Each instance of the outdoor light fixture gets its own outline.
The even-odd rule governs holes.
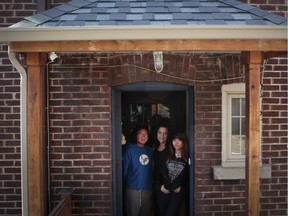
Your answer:
[[[153,52],[154,63],[154,67],[156,72],[159,73],[163,70],[163,52],[161,51],[157,51],[159,52]]]
[[[51,52],[50,54],[49,52],[49,58],[52,62],[59,57],[55,52]]]

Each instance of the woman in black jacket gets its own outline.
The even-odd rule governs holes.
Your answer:
[[[161,216],[174,216],[178,215],[179,208],[184,200],[187,192],[187,188],[189,172],[189,160],[188,139],[186,135],[182,133],[179,133],[174,136],[172,140],[172,149],[171,154],[162,170],[162,176],[161,197],[159,201],[159,205],[161,214]]]
[[[162,175],[161,171],[166,164],[166,162],[168,159],[170,155],[171,149],[170,151],[169,131],[168,126],[164,125],[160,125],[157,130],[156,137],[156,141],[154,145],[154,153],[153,157],[154,161],[154,178],[155,184],[154,188],[155,198],[155,216],[159,216],[161,215],[159,209],[159,202],[162,198],[161,185],[162,187],[163,181]]]

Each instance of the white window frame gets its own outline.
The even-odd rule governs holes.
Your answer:
[[[229,152],[231,152],[231,144],[230,140],[231,140],[230,134],[231,128],[230,124],[231,114],[231,98],[245,98],[245,83],[234,83],[236,84],[232,84],[224,85],[222,87],[222,166],[225,167],[245,167],[245,155],[233,155]]]
[[[233,95],[237,98],[245,98],[245,83],[238,83],[234,84],[222,85],[222,162],[221,166],[213,166],[213,180],[232,180],[245,179],[245,155],[233,155],[232,157],[230,151],[231,147],[231,143],[229,140],[229,131],[231,131],[231,127],[229,123],[231,116],[231,107],[228,106],[232,104],[229,101]],[[260,179],[268,179],[272,177],[271,171],[272,169],[270,164],[261,164],[261,147],[259,144],[260,150]],[[260,115],[260,137],[262,132],[262,119]],[[260,97],[260,107],[262,101]]]

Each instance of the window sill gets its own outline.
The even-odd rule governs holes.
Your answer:
[[[213,179],[216,180],[236,180],[245,179],[245,167],[228,167],[218,166],[214,166],[212,167],[213,175]],[[263,164],[260,168],[260,178],[263,179],[271,178],[271,165],[267,164]]]

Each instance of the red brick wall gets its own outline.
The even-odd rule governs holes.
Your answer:
[[[102,216],[104,212],[111,213],[111,158],[110,94],[111,90],[106,84],[112,84],[134,82],[129,75],[121,78],[121,74],[116,76],[115,71],[109,69],[112,77],[108,77],[108,70],[80,66],[76,68],[53,66],[51,74],[51,152],[52,196],[53,206],[59,197],[55,195],[57,188],[64,187],[75,187],[79,189],[73,196],[74,213],[79,215],[97,213]],[[221,149],[220,142],[221,112],[220,83],[211,84],[203,83],[195,86],[195,146],[196,180],[195,205],[196,215],[242,215],[244,211],[244,181],[212,181],[211,174],[211,166],[220,164]],[[287,59],[270,59],[264,73],[263,102],[262,162],[272,164],[272,179],[261,180],[261,215],[286,215],[287,211],[287,68]],[[0,44],[0,171],[0,215],[21,215],[20,154],[20,114],[19,89],[20,77],[9,61],[7,54],[8,45]],[[35,0],[2,0],[0,6],[0,27],[6,27],[21,20],[25,16],[36,14],[37,5]],[[287,17],[286,0],[240,0],[264,9]],[[156,75],[157,80],[181,83],[179,80]],[[142,71],[141,80],[153,80],[154,76],[149,73]],[[51,0],[50,8],[67,1],[63,0]],[[191,72],[181,75],[195,78],[196,73]],[[211,74],[203,62],[203,71]],[[175,67],[174,63],[166,62],[171,67]],[[127,68],[123,67],[121,71],[128,72]],[[191,59],[192,64],[196,65],[196,60]],[[202,78],[203,73],[199,73],[197,77]],[[182,66],[178,66],[179,72]],[[151,65],[146,66],[153,69]],[[170,57],[171,62],[175,61]],[[92,79],[87,76],[92,75]],[[104,178],[99,180],[100,176]]]
[[[239,63],[239,56],[235,55],[222,56],[176,55],[164,55],[165,62],[164,71],[160,74],[154,74],[152,55],[125,55],[111,58],[109,66],[118,65],[124,65],[120,67],[104,67],[91,66],[98,58],[92,55],[81,60],[76,55],[74,62],[62,55],[62,63],[69,66],[54,65],[51,75],[51,124],[52,136],[51,149],[52,165],[52,187],[54,192],[61,187],[74,187],[77,194],[74,198],[75,206],[74,212],[80,215],[99,209],[98,203],[103,201],[102,195],[106,194],[106,204],[102,211],[106,211],[111,202],[111,196],[106,186],[112,184],[111,169],[111,164],[107,164],[107,171],[100,171],[94,167],[102,166],[101,159],[104,153],[110,159],[111,142],[105,142],[105,144],[95,142],[91,133],[86,134],[85,130],[98,131],[96,126],[91,122],[98,120],[100,114],[106,114],[107,119],[111,117],[107,112],[111,109],[109,101],[110,89],[106,86],[132,83],[142,81],[159,81],[174,82],[194,86],[195,92],[195,209],[196,215],[243,215],[245,211],[245,180],[221,181],[214,181],[211,172],[212,166],[221,164],[221,84],[234,83],[225,79],[242,76]],[[272,164],[272,179],[261,180],[261,215],[284,215],[287,209],[285,205],[287,201],[285,187],[287,165],[286,132],[287,122],[284,118],[287,114],[287,106],[286,95],[282,93],[287,87],[286,80],[281,78],[287,78],[287,63],[284,59],[270,60],[264,70],[263,103],[263,137],[262,150],[263,164]],[[95,147],[99,145],[102,153],[93,153],[91,145]],[[105,105],[100,110],[99,102],[95,101],[96,94]],[[224,66],[220,71],[216,63],[219,57]],[[201,82],[187,81],[187,77],[193,80],[214,80],[209,82]],[[103,125],[110,131],[109,120],[106,120]],[[94,189],[94,182],[98,182],[99,191]],[[99,177],[99,172],[106,176],[105,180]],[[83,151],[74,149],[79,146],[83,147]],[[168,76],[177,76],[184,79],[176,79]],[[97,92],[94,94],[88,91],[93,89]],[[82,61],[88,65],[83,67]],[[216,81],[223,78],[225,81]],[[59,158],[65,161],[59,162]],[[149,69],[142,69],[138,66]],[[106,63],[103,59],[102,63]]]
[[[260,8],[267,11],[275,13],[279,15],[287,17],[287,0],[238,0],[244,3],[247,3]]]
[[[15,71],[8,58],[7,49],[8,51],[8,46],[4,44],[0,44],[0,114],[0,193],[0,215],[21,215],[21,172],[20,149],[20,103],[19,99],[20,97],[19,88],[20,78],[19,73]],[[20,21],[25,16],[34,15],[36,6],[34,0],[17,1],[11,0],[2,0],[0,6],[0,27],[6,27]]]
[[[21,188],[20,181],[21,177],[20,172],[21,167],[20,158],[20,123],[19,108],[20,104],[19,97],[20,97],[19,90],[19,73],[13,72],[13,68],[7,57],[7,46],[4,45],[0,46],[0,106],[0,165],[0,215],[13,214],[21,214]]]
[[[287,59],[281,58],[279,59],[270,59],[263,73],[263,99],[262,103],[263,111],[262,122],[263,120],[262,135],[262,162],[268,164],[272,164],[272,178],[270,179],[263,180],[261,186],[261,203],[260,207],[263,214],[260,215],[287,215],[287,181],[288,183],[287,174],[287,148],[288,138],[287,127],[288,123],[287,114],[288,107],[287,98],[288,98],[287,91],[288,81],[287,76],[288,74]]]
[[[111,134],[111,89],[108,85],[108,81],[109,71],[104,67],[98,68],[88,65],[90,59],[82,55],[73,57],[73,60],[63,57],[61,59],[65,65],[51,65],[52,71],[50,74],[51,96],[50,106],[51,142],[50,150],[51,154],[51,175],[52,201],[58,201],[60,197],[54,194],[59,188],[68,187],[76,189],[73,195],[73,213],[80,215],[101,215],[112,214],[112,157]]]

